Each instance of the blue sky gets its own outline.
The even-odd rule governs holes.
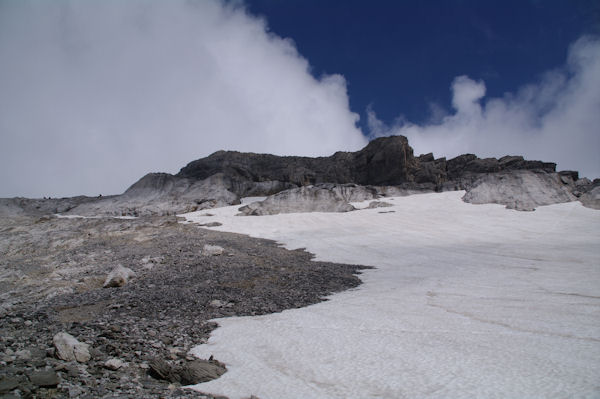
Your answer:
[[[455,76],[464,75],[485,81],[488,96],[499,97],[537,80],[544,71],[564,66],[569,45],[585,34],[600,33],[600,2],[575,0],[567,1],[490,0],[430,1],[378,0],[374,1],[354,0],[339,1],[307,0],[247,0],[250,13],[264,16],[271,31],[280,36],[292,38],[301,54],[307,58],[315,75],[339,73],[347,79],[351,109],[361,115],[361,127],[366,128],[366,109],[370,105],[375,109],[379,118],[388,124],[401,115],[414,123],[423,123],[432,116],[432,103],[446,110],[451,108],[450,84]]]
[[[468,152],[482,157],[516,155],[558,163],[558,170],[579,170],[584,177],[600,177],[600,133],[600,9],[598,1],[449,1],[185,0],[155,1],[0,0],[0,197],[25,196],[29,197],[118,194],[148,172],[176,173],[189,162],[222,149],[282,155],[326,156],[338,151],[357,151],[377,136],[406,135],[416,154],[433,152],[436,157],[452,157]]]

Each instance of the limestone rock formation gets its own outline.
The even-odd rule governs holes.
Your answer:
[[[579,199],[584,206],[595,209],[600,209],[600,182],[588,191],[581,195]]]
[[[150,173],[140,179],[121,195],[94,198],[86,197],[34,200],[20,198],[0,199],[0,215],[17,215],[24,212],[41,216],[56,213],[89,216],[124,216],[169,215],[229,205],[239,204],[242,197],[268,196],[307,186],[319,186],[325,190],[338,192],[330,195],[348,202],[361,200],[348,197],[346,185],[361,185],[380,196],[407,195],[422,192],[465,190],[473,193],[466,196],[466,200],[504,203],[512,201],[515,207],[524,209],[550,200],[524,199],[507,199],[509,195],[488,187],[493,184],[502,182],[501,176],[514,175],[511,191],[516,195],[520,182],[527,185],[533,181],[522,176],[533,176],[522,171],[536,172],[546,186],[554,184],[559,193],[568,190],[586,206],[597,207],[597,195],[590,193],[595,186],[591,181],[579,178],[578,173],[573,171],[556,172],[556,163],[526,160],[521,156],[507,156],[500,158],[479,158],[473,154],[464,154],[451,159],[435,158],[433,153],[415,156],[405,136],[392,136],[375,139],[358,152],[338,152],[328,157],[277,156],[268,154],[242,153],[234,151],[218,151],[207,157],[190,162],[175,175],[164,173]],[[310,198],[304,191],[292,191],[270,201],[272,210],[277,201],[281,207],[285,196],[291,198],[302,192],[305,204]],[[307,205],[298,205],[296,209],[312,209]],[[271,212],[264,203],[264,210],[255,212]],[[332,209],[339,210],[339,204],[333,204]],[[568,196],[560,195],[560,201],[566,200]],[[244,212],[252,212],[248,207]],[[315,205],[315,209],[323,207]]]
[[[326,185],[324,186],[306,186],[298,188],[286,190],[269,197],[263,201],[251,203],[240,208],[241,215],[270,215],[282,213],[313,212],[348,212],[356,209],[348,203],[350,198],[362,198],[369,195],[367,190],[363,187],[343,187]],[[371,198],[374,198],[375,193],[371,193]]]
[[[467,191],[462,200],[473,204],[495,203],[502,204],[511,209],[531,211],[539,206],[574,201],[575,197],[571,192],[568,185],[564,183],[556,173],[545,173],[540,171],[518,170],[519,171],[503,172],[481,175]]]

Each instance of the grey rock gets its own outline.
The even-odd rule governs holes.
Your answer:
[[[15,355],[17,359],[27,361],[32,359],[32,355],[31,351],[27,349],[24,349],[22,350],[17,351],[13,354]]]
[[[220,246],[214,245],[205,244],[203,248],[202,253],[204,256],[218,256],[223,254],[224,250],[224,248]]]
[[[531,211],[539,206],[567,202],[575,200],[568,187],[563,184],[558,174],[524,170],[516,171],[486,174],[479,177],[463,197],[463,201],[475,204],[494,203],[506,205],[507,208],[525,211]]]
[[[155,358],[148,362],[150,374],[155,378],[159,379],[174,382],[178,382],[178,377],[175,368],[171,364],[164,360],[159,358]]]
[[[410,195],[418,194],[422,193],[433,192],[436,190],[436,186],[430,183],[422,183],[418,184],[409,184],[394,186],[380,186],[374,187],[378,195],[378,196],[389,197],[402,197]],[[460,188],[456,188],[456,190]]]
[[[81,363],[85,363],[91,359],[91,356],[89,352],[89,345],[78,341],[75,337],[65,332],[60,332],[53,337],[53,341],[56,351],[57,358],[67,361],[73,361],[75,360]]]
[[[233,303],[216,299],[217,300],[211,300],[209,304],[212,307],[217,308],[232,307],[233,305]]]
[[[226,366],[212,358],[208,360],[198,359],[186,362],[180,366],[174,365],[162,359],[154,359],[149,362],[150,370],[151,375],[155,378],[172,382],[177,382],[186,385],[196,384],[209,381],[218,378],[227,371]]]
[[[600,209],[600,185],[596,186],[579,197],[580,202],[585,206],[589,208],[596,209]]]
[[[340,196],[340,191],[336,190],[331,187],[307,186],[303,187],[297,188],[284,191],[269,197],[263,201],[252,203],[240,208],[241,215],[251,216],[264,215],[270,215],[282,213],[313,212],[348,212],[356,209]]]
[[[130,278],[136,274],[131,269],[123,267],[122,265],[119,265],[113,269],[108,275],[105,280],[103,287],[121,287],[127,284]]]
[[[588,178],[584,177],[584,178],[579,179],[575,181],[575,185],[578,187],[591,185],[593,183]]]
[[[355,152],[338,152],[328,157],[283,157],[267,154],[242,153],[233,151],[219,151],[205,158],[191,162],[174,175],[163,173],[151,173],[143,177],[121,195],[95,198],[79,197],[56,199],[28,199],[22,198],[0,199],[0,215],[39,215],[38,224],[52,223],[52,219],[45,216],[54,213],[90,216],[130,216],[171,215],[222,206],[239,204],[243,196],[269,196],[295,188],[325,184],[336,185],[337,194],[347,202],[358,201],[347,197],[347,190],[341,185],[354,184],[365,186],[394,186],[396,189],[377,189],[380,195],[404,195],[428,191],[468,190],[484,175],[506,172],[533,171],[549,174],[556,173],[556,164],[549,162],[526,160],[521,156],[506,156],[499,159],[491,158],[480,159],[475,154],[464,154],[449,160],[442,158],[436,159],[432,153],[415,157],[406,137],[394,136],[375,139],[364,148]],[[589,190],[576,171],[561,171],[557,183],[567,185],[576,196],[580,196]],[[380,194],[386,190],[390,194]]]
[[[17,377],[11,376],[3,376],[1,377],[0,378],[0,393],[3,393],[8,392],[15,389],[19,386],[20,382],[20,381]]]
[[[58,374],[53,370],[43,370],[41,371],[34,371],[28,374],[28,376],[32,384],[41,387],[54,387],[58,385],[60,381]]]
[[[325,183],[316,185],[317,188],[329,190],[338,198],[346,202],[359,202],[378,198],[377,188],[368,186],[368,187],[355,184],[340,184]]]
[[[392,204],[387,202],[381,201],[374,201],[370,203],[369,204],[367,208],[370,209],[386,207],[390,207],[394,205]]]
[[[208,223],[202,224],[198,224],[198,226],[205,227],[217,227],[222,225],[222,223],[218,222],[210,222]]]
[[[215,360],[205,360],[199,359],[185,363],[178,371],[180,378],[180,382],[185,385],[196,384],[213,380],[218,378],[227,371],[225,365]]]
[[[115,358],[110,358],[112,359],[108,359],[104,364],[104,367],[110,370],[116,371],[116,370],[120,369],[123,365],[124,364],[122,360]]]

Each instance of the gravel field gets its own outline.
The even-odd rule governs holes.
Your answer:
[[[208,367],[223,372],[225,367],[216,360],[200,362],[188,354],[190,348],[206,341],[216,325],[211,319],[228,316],[266,314],[317,303],[332,293],[358,286],[361,266],[311,261],[312,255],[302,250],[288,251],[272,241],[252,238],[243,235],[213,231],[179,223],[176,217],[152,217],[133,219],[98,218],[65,218],[16,215],[0,219],[0,393],[1,397],[53,398],[58,397],[85,398],[108,397],[210,397],[180,387],[194,381]],[[88,347],[91,358],[86,361],[60,360],[52,340],[58,332],[66,332]],[[118,264],[131,269],[135,275],[122,287],[102,288],[107,276]],[[206,255],[205,245],[220,246],[224,251],[218,255]]]

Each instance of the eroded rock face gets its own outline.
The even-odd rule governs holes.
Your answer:
[[[521,156],[506,156],[499,159],[493,158],[482,159],[473,154],[464,154],[448,160],[441,158],[436,159],[432,153],[415,157],[405,136],[392,136],[375,139],[358,152],[338,152],[330,156],[316,158],[219,151],[207,157],[191,162],[174,175],[163,173],[150,173],[135,183],[122,195],[93,198],[85,197],[33,200],[19,198],[9,199],[0,199],[0,215],[66,213],[72,215],[95,216],[127,216],[172,215],[216,207],[239,204],[242,197],[255,196],[268,196],[299,187],[329,184],[331,189],[342,190],[338,193],[346,202],[360,199],[348,199],[345,186],[349,184],[373,187],[382,195],[404,195],[428,191],[470,190],[488,175],[526,171],[533,171],[550,175],[556,173],[556,163],[526,160]],[[559,173],[559,187],[566,184],[575,196],[579,197],[591,190],[589,179],[580,179],[576,171],[564,171]],[[593,193],[582,198],[582,204],[595,204]],[[501,197],[495,200],[490,196],[495,190],[488,190],[487,198],[494,201],[504,201]],[[518,209],[528,205],[516,205]],[[480,193],[479,198],[486,197]]]
[[[370,202],[367,208],[367,209],[371,209],[388,207],[392,207],[394,205],[387,202],[381,201],[372,201],[374,202]]]
[[[581,195],[579,199],[584,206],[594,209],[600,209],[600,184],[596,185],[588,191]]]
[[[558,174],[554,173],[537,172],[526,170],[485,174],[473,183],[463,198],[465,202],[476,204],[493,203],[502,204],[511,209],[531,211],[539,206],[574,201],[575,197],[571,192],[569,186],[563,182]]]
[[[284,191],[269,197],[263,201],[252,203],[240,208],[241,215],[250,216],[270,215],[284,213],[313,212],[348,212],[356,209],[343,198],[362,198],[363,195],[368,196],[367,191],[363,188],[363,192],[357,187],[355,188],[361,192],[352,192],[352,188],[347,187],[348,190],[338,187],[305,186]]]
[[[135,183],[122,195],[103,198],[99,198],[95,201],[83,203],[68,210],[67,214],[90,216],[106,215],[125,216],[169,215],[216,207],[239,204],[239,196],[233,192],[234,184],[228,177],[220,173],[203,180],[194,180],[181,178],[165,173],[150,173],[143,177]]]
[[[223,173],[228,176],[242,180],[257,182],[273,181],[284,182],[298,186],[311,185],[322,183],[354,183],[362,185],[392,185],[414,180],[411,177],[419,166],[405,136],[393,136],[373,140],[362,150],[355,152],[337,152],[331,156],[314,158],[286,156],[282,157],[266,154],[243,153],[231,151],[219,151],[205,158],[194,161],[185,166],[176,176],[181,178],[204,179],[217,173]]]

